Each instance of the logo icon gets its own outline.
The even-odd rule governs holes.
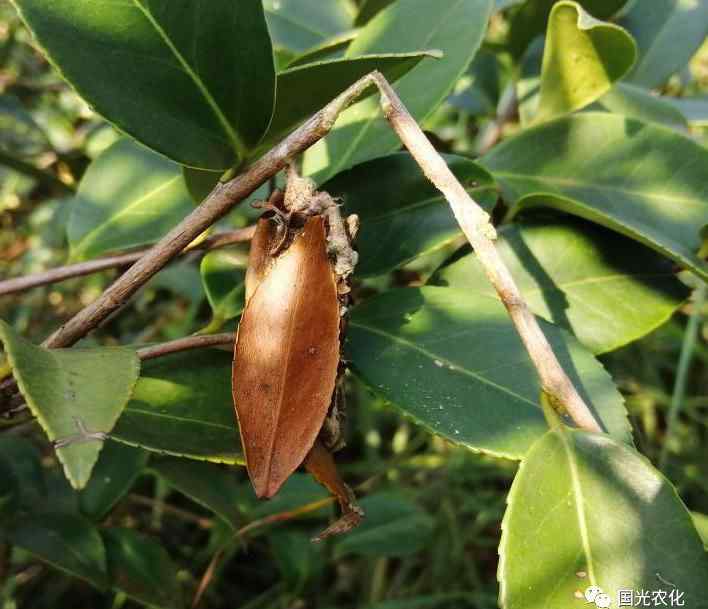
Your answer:
[[[585,590],[584,597],[588,603],[593,603],[600,609],[608,609],[611,605],[611,597],[603,592],[601,588],[597,586],[590,586]]]

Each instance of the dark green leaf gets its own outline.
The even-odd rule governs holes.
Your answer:
[[[609,113],[581,113],[529,129],[497,146],[479,162],[500,182],[507,202],[516,203],[515,211],[538,206],[549,206],[599,223],[639,241],[708,279],[708,266],[695,255],[701,243],[699,232],[708,219],[708,184],[704,178],[708,169],[708,150],[691,140],[667,129]]]
[[[70,259],[77,261],[95,257],[107,252],[151,244],[161,237],[191,211],[194,207],[178,165],[126,138],[118,141],[101,154],[89,167],[81,181],[78,192],[72,204],[72,209],[67,231],[71,252]]]
[[[208,4],[191,0],[138,0],[93,4],[80,0],[14,0],[22,16],[51,60],[74,87],[95,109],[118,127],[150,147],[183,164],[202,168],[225,169],[235,164],[260,140],[270,120],[274,99],[275,71],[270,41],[260,1],[211,0]]]
[[[495,299],[466,289],[426,287],[390,290],[354,308],[349,329],[348,353],[355,372],[372,388],[430,431],[472,449],[514,459],[522,458],[532,443],[546,431],[547,426],[539,404],[540,387],[537,375],[503,305]],[[541,326],[560,362],[583,397],[614,437],[624,441],[631,441],[622,398],[603,367],[571,337],[550,324],[541,321]]]
[[[414,117],[421,122],[431,114],[448,95],[473,58],[482,40],[493,5],[492,0],[440,0],[432,3],[427,0],[408,0],[394,3],[376,15],[363,29],[347,50],[347,58],[370,54],[409,52],[421,49],[440,49],[443,53],[443,59],[424,61],[397,82],[394,87]],[[335,130],[326,138],[308,150],[305,155],[303,169],[307,175],[315,174],[320,183],[343,170],[365,161],[396,150],[401,144],[380,112],[378,95],[356,104],[340,115]]]
[[[264,7],[270,33],[276,48],[283,48],[294,54],[300,53],[323,42],[327,39],[346,31],[352,27],[355,10],[353,3],[348,0],[328,0],[324,2],[320,0],[263,0]]]
[[[154,461],[151,465],[151,469],[172,487],[206,508],[212,511],[235,529],[241,524],[237,508],[237,504],[242,493],[242,487],[238,480],[237,473],[233,467],[176,458],[162,458]]]
[[[268,537],[274,557],[283,578],[291,590],[298,592],[311,580],[320,573],[323,567],[322,545],[312,543],[311,536],[299,531],[292,531],[276,529],[269,533]]]
[[[277,513],[294,510],[304,505],[321,500],[329,496],[329,492],[310,475],[296,472],[286,481],[276,495],[271,500],[258,502],[250,514],[252,518],[262,518]],[[331,512],[331,508],[328,506],[310,514],[315,517],[321,517],[324,509]]]
[[[634,64],[636,57],[636,46],[630,35],[618,26],[595,19],[581,8],[578,3],[564,0],[554,5],[549,17],[540,84],[540,100],[536,119],[540,121],[571,112],[587,105],[607,92]]]
[[[26,439],[9,437],[5,435],[0,441],[0,461],[5,469],[7,487],[8,491],[14,489],[13,496],[10,500],[16,507],[25,510],[34,510],[46,503],[47,497],[47,490],[40,455],[36,448]],[[4,501],[0,497],[0,502]]]
[[[372,557],[389,556],[405,556],[416,552],[426,547],[432,536],[434,525],[433,519],[424,511],[401,495],[390,493],[381,493],[364,498],[360,503],[365,513],[365,518],[357,528],[336,540],[335,549],[335,556],[355,555]]]
[[[9,154],[16,154],[21,157],[33,157],[48,149],[49,143],[46,135],[17,98],[11,95],[5,94],[0,96],[0,150]]]
[[[231,374],[232,356],[230,352],[216,349],[204,349],[197,352],[187,352],[147,361],[130,400],[110,437],[114,439],[154,451],[203,460],[231,463],[240,462],[241,458],[238,429],[236,425],[231,396]]]
[[[661,124],[681,132],[687,132],[688,128],[687,122],[680,110],[671,105],[671,98],[655,96],[643,88],[622,82],[617,82],[611,90],[598,100],[597,106],[610,112],[646,122],[653,122]]]
[[[75,438],[74,442],[55,450],[72,487],[79,489],[86,485],[104,442],[100,437],[80,437],[86,432],[110,433],[131,394],[139,373],[139,361],[135,352],[127,348],[105,348],[49,350],[33,345],[15,333],[10,326],[0,320],[0,335],[20,390],[30,409],[51,441]]]
[[[355,25],[360,26],[364,25],[369,21],[377,14],[395,1],[396,0],[363,0],[360,5],[360,7],[355,20]]]
[[[535,313],[574,333],[583,344],[596,353],[613,350],[650,332],[668,319],[688,296],[688,289],[675,278],[670,262],[651,250],[603,228],[571,218],[559,218],[504,227],[496,244],[504,262],[511,272],[527,303]],[[432,283],[471,290],[492,297],[497,296],[475,255],[470,254],[438,272]]]
[[[275,144],[301,123],[333,99],[358,79],[374,70],[379,70],[390,82],[394,82],[413,69],[428,53],[413,53],[377,54],[326,60],[290,68],[279,73],[277,77],[277,99],[272,121],[264,140],[258,150],[266,150]],[[373,88],[368,91],[368,95],[375,93]]]
[[[102,529],[102,536],[105,544],[108,568],[113,587],[124,592],[133,599],[151,606],[167,609],[176,609],[183,606],[182,595],[177,574],[177,568],[167,553],[158,543],[147,536],[130,529],[120,528]]]
[[[106,558],[104,546],[98,531],[91,522],[77,515],[46,512],[16,523],[5,535],[11,543],[27,551],[41,560],[71,575],[82,579],[101,589],[105,589],[109,584],[106,572]]]
[[[109,513],[114,506],[129,490],[147,463],[148,455],[146,451],[115,442],[108,442],[101,454],[95,467],[91,479],[79,496],[79,503],[81,511],[93,520],[100,521]]]
[[[673,588],[684,593],[685,607],[708,607],[708,559],[688,513],[673,487],[642,455],[604,435],[568,430],[550,431],[532,447],[520,468],[509,495],[500,548],[501,605],[506,609],[562,609],[584,605],[585,600],[576,600],[575,593],[598,585],[616,605],[619,589],[642,590],[665,590],[668,594]]]
[[[358,213],[361,226],[356,242],[360,257],[356,272],[363,276],[385,273],[417,257],[447,245],[462,233],[443,195],[429,181],[409,153],[397,153],[364,163],[338,175],[321,188],[336,197],[343,197],[345,213]],[[473,198],[489,211],[493,206],[497,196],[496,188],[490,175],[473,162],[463,157],[448,154],[445,158],[451,169]]]
[[[700,46],[708,33],[708,3],[703,1],[685,0],[653,0],[649,2],[634,2],[627,14],[622,17],[620,23],[632,33],[637,42],[640,52],[640,58],[629,78],[631,82],[649,88],[654,88],[664,84],[672,74],[682,69]]]
[[[347,48],[358,32],[352,30],[328,39],[296,56],[287,64],[288,69],[324,60],[343,59]]]
[[[219,323],[235,318],[242,312],[244,306],[245,284],[245,275],[248,257],[246,252],[229,250],[216,250],[207,254],[202,260],[200,267],[201,276],[204,289],[211,307],[214,320]]]

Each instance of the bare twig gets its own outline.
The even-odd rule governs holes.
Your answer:
[[[289,158],[303,151],[326,135],[331,129],[338,115],[367,88],[373,83],[371,76],[367,75],[356,82],[238,176],[225,183],[219,182],[205,200],[188,216],[166,235],[109,287],[103,293],[97,300],[87,306],[44,341],[43,347],[54,348],[70,346],[90,332],[114,312],[123,306],[135,292],[201,233],[229,211],[285,166]]]
[[[126,266],[135,262],[144,256],[148,249],[142,249],[137,251],[99,258],[94,260],[68,265],[29,275],[0,281],[0,296],[20,292],[31,288],[60,282],[72,278],[88,275],[104,270]],[[206,251],[226,246],[234,243],[250,241],[256,226],[251,226],[245,228],[218,234],[202,241],[182,251],[180,255],[185,255],[197,251]]]
[[[415,159],[428,179],[441,191],[450,205],[457,221],[473,248],[488,277],[506,308],[540,377],[542,389],[556,407],[566,410],[578,427],[592,431],[603,431],[594,416],[560,365],[535,317],[530,311],[494,245],[495,231],[489,221],[489,217],[471,197],[452,173],[445,162],[425,136],[417,123],[409,113],[389,83],[378,73],[374,73],[373,77],[381,93],[384,114],[403,143]]]
[[[139,349],[137,353],[140,359],[143,361],[165,356],[174,353],[188,350],[225,345],[232,345],[235,338],[233,332],[217,334],[189,336],[171,341]]]

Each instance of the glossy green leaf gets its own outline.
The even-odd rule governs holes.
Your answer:
[[[202,260],[200,267],[201,276],[204,289],[211,307],[214,320],[219,323],[232,319],[239,315],[244,307],[246,265],[248,261],[247,251],[216,250],[207,254]]]
[[[335,545],[335,555],[339,557],[347,555],[355,555],[371,557],[392,556],[405,556],[416,552],[426,547],[432,536],[435,522],[426,512],[401,495],[389,492],[365,497],[361,502],[361,506],[365,513],[365,518],[359,526],[344,536],[337,538]]]
[[[89,482],[79,495],[79,505],[82,513],[96,521],[103,520],[115,505],[130,489],[137,478],[142,472],[147,462],[149,454],[145,450],[110,441],[106,445],[99,458]]]
[[[127,348],[100,348],[48,350],[34,345],[15,333],[9,325],[0,320],[0,335],[20,390],[30,409],[52,442],[74,438],[74,442],[55,450],[71,485],[77,489],[84,487],[88,481],[104,442],[100,437],[84,436],[95,432],[110,433],[130,396],[139,373],[139,361],[135,352]]]
[[[519,57],[525,52],[531,41],[546,30],[549,14],[557,0],[526,0],[512,15],[510,19],[508,40],[509,48],[514,56]],[[578,3],[591,15],[597,19],[608,19],[615,14],[626,4],[627,0],[582,0]]]
[[[374,70],[379,70],[390,82],[394,82],[413,69],[429,52],[423,52],[367,55],[320,61],[287,69],[277,75],[277,99],[272,121],[259,150],[265,151],[282,139],[301,123],[328,103],[358,79]],[[371,87],[366,95],[371,95],[376,91]]]
[[[310,48],[296,56],[287,65],[288,69],[324,60],[340,59],[344,57],[347,48],[358,32],[355,30],[351,30],[327,39],[321,43],[315,46]]]
[[[660,98],[666,103],[670,104],[683,115],[690,124],[696,126],[708,126],[708,96],[697,96],[699,97],[676,98],[666,97]]]
[[[670,592],[673,586],[684,595],[685,607],[708,607],[708,557],[691,521],[691,517],[672,486],[642,455],[604,435],[568,430],[550,431],[533,446],[522,463],[509,495],[500,548],[499,579],[501,583],[501,606],[505,609],[563,609],[586,606],[586,601],[575,598],[576,591],[584,592],[589,586],[598,586],[609,596],[615,608],[619,590],[664,590]]]
[[[296,0],[262,0],[270,33],[276,48],[283,48],[295,54],[300,53],[323,42],[327,39],[346,31],[352,27],[356,9],[350,0]]]
[[[105,545],[108,569],[113,587],[124,592],[130,597],[151,607],[160,607],[166,609],[177,609],[183,606],[182,595],[177,567],[160,544],[149,537],[131,529],[121,528],[108,528],[101,531]]]
[[[321,187],[332,195],[343,199],[345,214],[358,213],[360,220],[360,230],[355,242],[360,255],[356,273],[363,276],[380,274],[398,267],[415,258],[445,246],[462,234],[444,197],[423,174],[416,162],[408,153],[395,153],[357,166],[340,174]],[[450,168],[474,199],[487,211],[493,207],[497,197],[496,187],[490,175],[473,162],[463,157],[448,154],[445,158]]]
[[[104,546],[98,531],[91,522],[77,515],[49,511],[15,523],[4,535],[13,544],[25,550],[40,560],[68,574],[84,580],[101,589],[107,588],[109,584],[106,568],[106,558]]]
[[[35,446],[26,439],[17,437],[8,437],[6,433],[0,440],[0,461],[5,470],[5,478],[0,484],[7,483],[6,489],[12,492],[12,496],[8,496],[7,500],[20,510],[35,510],[39,506],[45,505],[47,498],[47,490],[41,460],[41,456]],[[4,503],[4,498],[0,496],[0,503]]]
[[[667,129],[609,113],[583,113],[562,118],[528,130],[503,142],[479,161],[500,183],[507,202],[515,205],[514,212],[533,207],[547,206],[580,216],[613,229],[645,244],[708,279],[708,266],[695,255],[701,243],[699,233],[708,220],[708,184],[704,178],[708,169],[708,150],[691,140]]]
[[[596,353],[613,350],[650,332],[668,319],[688,296],[689,291],[675,276],[669,261],[653,251],[603,228],[570,217],[505,226],[500,232],[496,247],[533,312],[572,332],[587,347]],[[496,294],[476,257],[470,254],[438,272],[432,282],[439,285],[464,288],[496,298]]]
[[[239,482],[236,471],[232,467],[209,463],[176,458],[164,458],[153,461],[150,468],[173,488],[187,496],[204,507],[214,512],[234,529],[238,528],[241,524],[237,508],[237,503],[242,492],[242,488]]]
[[[581,8],[578,3],[564,0],[555,4],[550,12],[541,74],[539,107],[536,119],[541,121],[579,109],[600,97],[610,89],[613,83],[625,75],[636,60],[636,46],[630,35],[618,26],[595,19]]]
[[[131,445],[140,446],[148,450],[203,460],[232,463],[240,462],[241,458],[239,436],[232,404],[231,391],[231,374],[232,356],[230,352],[216,349],[203,349],[196,352],[185,352],[145,362],[131,399],[110,437]]]
[[[461,109],[474,116],[481,115],[495,116],[501,93],[501,72],[497,54],[481,48],[466,73],[455,88],[455,93],[447,99],[447,103],[457,108]]]
[[[81,181],[77,194],[74,199],[67,229],[71,260],[78,261],[95,257],[107,252],[147,245],[156,241],[195,208],[187,190],[178,165],[128,139],[122,139],[108,148],[89,166]]]
[[[627,14],[623,16],[620,22],[636,39],[640,53],[639,61],[629,77],[629,81],[648,88],[654,88],[664,84],[669,77],[683,68],[703,42],[708,32],[708,3],[701,0],[651,0],[651,2],[634,2]]]
[[[610,112],[646,122],[653,122],[661,124],[681,132],[687,132],[688,128],[687,120],[680,110],[671,105],[669,98],[661,97],[653,95],[645,89],[625,82],[617,82],[612,89],[598,100],[597,106]]]
[[[271,118],[275,92],[275,71],[270,41],[261,3],[257,0],[235,2],[228,0],[210,0],[209,4],[192,0],[135,0],[95,4],[80,0],[14,0],[23,18],[50,59],[87,102],[121,130],[179,163],[202,168],[225,169],[237,163],[261,138]]]
[[[368,54],[409,52],[421,49],[440,49],[444,58],[437,60],[426,60],[412,70],[396,83],[395,89],[414,117],[421,122],[431,114],[448,95],[473,58],[482,40],[493,5],[492,0],[442,0],[432,3],[427,0],[408,0],[404,2],[396,2],[377,14],[362,30],[347,50],[347,58]],[[316,174],[317,181],[321,182],[347,168],[398,149],[401,144],[381,114],[377,95],[356,104],[340,115],[334,130],[328,137],[314,145],[304,154],[303,171],[309,175]]]
[[[373,17],[391,4],[397,0],[364,0],[360,3],[360,7],[355,20],[355,25],[360,26],[364,25],[370,21]]]
[[[355,307],[351,318],[347,351],[355,372],[374,390],[430,431],[471,449],[514,459],[522,458],[532,443],[546,431],[547,426],[539,404],[540,387],[537,375],[503,305],[497,300],[468,289],[425,287],[390,290]],[[604,368],[570,336],[542,320],[541,326],[560,362],[583,397],[613,436],[624,441],[631,441],[623,400]]]

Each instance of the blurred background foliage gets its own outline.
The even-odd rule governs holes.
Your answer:
[[[315,510],[282,525],[266,523],[243,530],[271,514],[296,509],[325,497],[324,491],[305,476],[295,476],[277,499],[264,505],[255,501],[243,469],[197,463],[225,501],[222,512],[213,512],[218,501],[181,484],[169,458],[149,457],[141,450],[108,443],[120,460],[143,459],[146,467],[112,511],[98,488],[78,499],[65,482],[46,442],[35,442],[53,505],[81,500],[81,510],[113,526],[141,531],[158,540],[174,562],[176,587],[183,595],[193,592],[216,551],[224,551],[202,602],[205,607],[367,607],[374,609],[465,607],[491,609],[497,606],[497,548],[506,495],[517,466],[514,462],[477,455],[452,445],[415,426],[352,379],[349,385],[349,445],[338,457],[343,476],[386,505],[360,529],[338,541],[314,547],[308,538],[322,527],[330,508]],[[91,161],[119,136],[72,91],[33,46],[10,4],[0,1],[0,278],[19,276],[66,263],[68,252],[66,236],[70,196]],[[494,14],[483,48],[448,98],[424,125],[440,150],[473,156],[519,128],[515,118],[498,122],[517,65],[503,45],[515,23],[512,12]],[[694,304],[688,301],[671,319],[645,338],[600,357],[626,398],[638,448],[656,463],[666,443],[665,429],[682,343]],[[127,308],[85,339],[81,344],[126,344],[170,340],[208,325],[212,314],[199,272],[199,259],[194,256],[168,267],[143,289]],[[704,303],[694,355],[688,374],[685,402],[670,441],[668,475],[691,510],[708,513],[708,330]],[[105,596],[79,579],[68,578],[18,549],[9,556],[0,545],[0,603],[1,609],[58,607],[118,609],[141,606],[121,592]],[[34,289],[20,295],[0,298],[0,316],[35,343],[98,296],[115,275],[115,270]],[[661,89],[681,109],[685,98],[708,95],[708,42]],[[456,243],[383,277],[369,279],[363,290],[385,285],[419,285],[460,244]],[[1,424],[6,438],[37,438],[34,423],[15,420]],[[242,227],[254,213],[244,205],[221,222],[223,226]],[[307,39],[299,48],[277,48],[279,60],[285,62],[312,45]],[[696,122],[693,135],[708,145],[708,129]],[[368,11],[388,2],[362,1]]]

